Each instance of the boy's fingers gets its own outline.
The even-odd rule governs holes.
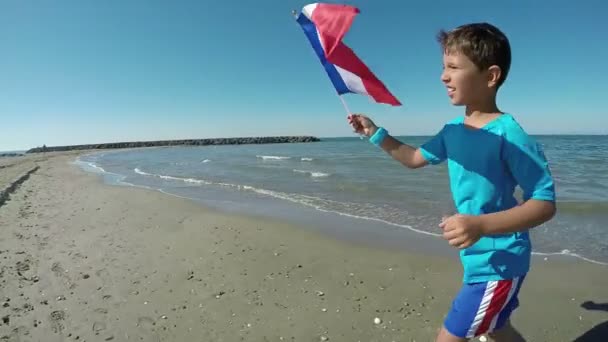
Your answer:
[[[458,236],[448,239],[450,245],[460,248],[461,245],[465,245],[467,242],[466,238],[461,236]]]
[[[350,124],[351,123],[356,123],[358,121],[356,117],[354,116],[356,115],[351,115],[347,116],[347,118]]]
[[[452,230],[453,231],[444,231],[443,235],[442,233],[444,239],[449,240],[453,239],[458,237],[459,235],[458,233]]]
[[[467,242],[465,242],[461,244],[457,247],[460,249],[463,249],[468,247],[471,245]]]
[[[365,118],[365,117],[359,114],[349,114],[347,117],[349,123],[352,127],[354,130],[354,132],[359,133],[363,131],[364,127],[363,122],[363,118]]]

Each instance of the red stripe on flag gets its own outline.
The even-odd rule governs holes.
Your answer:
[[[327,56],[331,55],[335,48],[339,44],[350,28],[355,17],[359,13],[359,9],[355,7],[346,5],[318,3],[312,14],[311,21],[314,23],[321,35],[321,43]]]
[[[484,316],[483,320],[476,331],[475,336],[483,334],[487,332],[494,317],[499,314],[507,299],[511,288],[513,284],[513,280],[500,280],[497,285],[494,291],[492,298]]]

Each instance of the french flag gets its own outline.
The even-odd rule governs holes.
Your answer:
[[[319,3],[314,3],[305,6],[296,18],[315,51],[338,94],[353,93],[369,96],[377,102],[398,106],[402,104],[389,91],[385,86],[342,40],[350,28],[355,17],[359,12],[358,8],[346,5]]]

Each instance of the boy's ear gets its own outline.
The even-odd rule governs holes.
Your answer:
[[[498,82],[502,75],[502,71],[500,67],[496,65],[493,65],[488,68],[488,87],[496,87],[498,84]]]

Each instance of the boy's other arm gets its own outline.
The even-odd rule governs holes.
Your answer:
[[[523,191],[524,202],[520,205],[503,211],[475,216],[467,215],[455,215],[443,221],[440,226],[444,231],[443,237],[452,245],[461,248],[465,248],[473,244],[483,235],[505,234],[525,231],[540,225],[552,219],[556,213],[556,199],[553,179],[550,172],[548,164],[541,147],[529,138],[519,127],[511,128],[511,139],[504,142],[501,153],[501,157],[509,171]]]
[[[481,231],[486,234],[497,234],[523,231],[540,225],[552,219],[556,212],[555,199],[555,190],[553,180],[547,161],[540,145],[534,141],[519,128],[509,131],[510,139],[506,139],[503,150],[503,157],[511,173],[524,192],[524,203],[513,208],[500,212],[483,215],[479,216]]]
[[[477,216],[476,219],[483,235],[504,234],[523,231],[540,225],[548,221],[553,218],[556,212],[556,207],[553,201],[538,200],[534,199],[530,199],[519,206],[503,211]]]
[[[521,205],[504,211],[476,216],[457,214],[445,219],[438,225],[444,230],[443,238],[449,241],[450,245],[460,248],[465,248],[472,245],[485,235],[505,234],[524,231],[539,225],[549,220],[554,216],[556,211],[554,202],[544,200],[530,199]]]
[[[524,203],[520,205],[505,211],[483,215],[479,218],[481,226],[483,232],[489,234],[497,234],[521,231],[535,227],[552,219],[556,212],[554,182],[550,172],[548,164],[541,146],[526,134],[520,126],[513,126],[507,132],[502,153],[502,157],[511,173],[524,193]]]
[[[444,230],[443,237],[449,241],[450,245],[460,248],[465,248],[475,243],[481,236],[488,235],[505,234],[525,231],[540,225],[548,221],[554,217],[556,213],[556,208],[555,201],[539,198],[531,198],[520,205],[503,211],[475,216],[458,214],[448,218],[441,223],[440,227]]]

